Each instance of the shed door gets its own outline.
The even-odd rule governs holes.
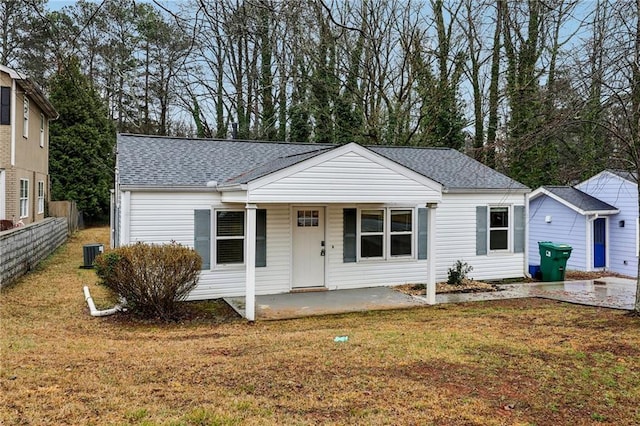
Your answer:
[[[606,222],[605,218],[599,218],[594,221],[593,226],[594,255],[594,268],[602,268],[606,266]]]
[[[296,288],[313,287],[321,287],[325,285],[324,277],[325,267],[325,238],[324,207],[302,207],[300,208],[294,208],[293,239],[293,283],[292,287]]]

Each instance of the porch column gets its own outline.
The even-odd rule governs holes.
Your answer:
[[[427,261],[428,265],[427,286],[427,292],[426,296],[428,304],[436,304],[436,224],[436,215],[437,203],[427,203],[427,208],[429,209],[428,220],[428,237],[427,245],[428,249]]]
[[[248,321],[255,321],[255,263],[256,241],[256,204],[246,204],[247,223],[246,236],[246,251],[245,255],[246,275],[245,315]]]

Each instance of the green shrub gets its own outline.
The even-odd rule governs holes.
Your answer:
[[[194,250],[175,243],[160,245],[137,243],[133,245],[121,247],[105,253],[96,257],[95,266],[96,272],[102,284],[126,300],[128,308],[135,314],[145,318],[159,318],[166,321],[175,319],[179,302],[184,300],[197,284],[201,267],[201,258]]]
[[[467,274],[473,270],[473,267],[469,265],[465,262],[459,260],[455,262],[452,268],[448,269],[448,278],[447,283],[454,285],[461,285],[466,278],[467,280]]]

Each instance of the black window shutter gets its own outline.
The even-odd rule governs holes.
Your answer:
[[[10,125],[10,108],[11,88],[4,86],[0,88],[0,125]]]
[[[211,210],[194,210],[194,249],[202,257],[202,264],[201,269],[210,269],[210,257],[211,259],[210,250],[211,246],[210,242],[211,236]]]
[[[343,263],[351,263],[356,262],[357,258],[357,210],[352,208],[347,209],[343,209]]]
[[[256,252],[255,267],[266,267],[266,249],[267,251],[266,242],[266,209],[256,209]]]

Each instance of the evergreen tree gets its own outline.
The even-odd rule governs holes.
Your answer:
[[[50,99],[59,114],[59,118],[50,124],[50,159],[51,191],[53,199],[76,201],[78,209],[83,212],[88,222],[101,222],[109,218],[110,190],[113,186],[115,131],[113,124],[108,117],[108,113],[99,96],[91,87],[88,79],[80,71],[78,61],[74,58],[59,70],[52,79]]]

